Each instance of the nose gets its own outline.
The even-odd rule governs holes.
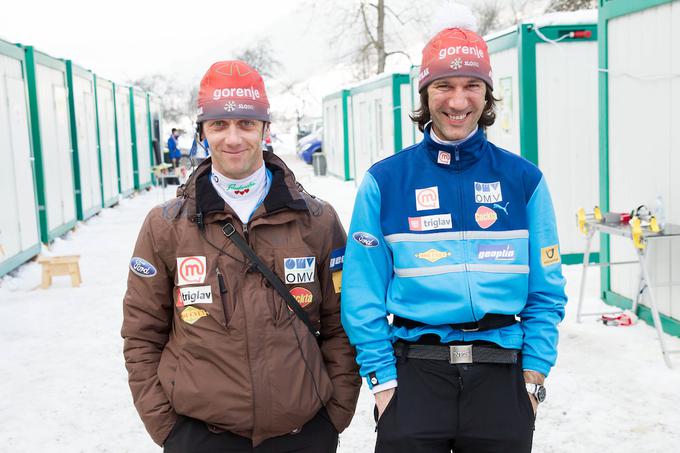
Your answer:
[[[466,95],[463,89],[453,89],[448,100],[448,106],[452,109],[458,111],[462,111],[467,108],[469,103]]]
[[[235,147],[241,144],[241,137],[238,129],[235,124],[230,124],[225,131],[224,142],[227,146],[231,147]]]

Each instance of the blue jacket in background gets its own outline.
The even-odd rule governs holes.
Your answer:
[[[172,135],[168,138],[167,145],[168,149],[170,158],[173,159],[177,159],[181,157],[181,151],[178,146],[178,142],[176,138],[171,134]]]
[[[373,165],[363,179],[356,198],[346,250],[343,279],[342,320],[351,342],[356,346],[361,375],[378,378],[369,387],[397,378],[392,342],[401,339],[412,341],[427,333],[440,335],[442,342],[483,340],[493,342],[505,348],[522,349],[523,367],[547,375],[555,362],[558,337],[557,324],[562,320],[566,301],[554,212],[545,179],[538,168],[523,158],[499,148],[487,141],[481,129],[460,145],[441,145],[433,141],[428,127],[421,142]],[[449,324],[479,321],[486,313],[519,315],[521,322],[507,327],[479,332],[455,331]],[[391,326],[386,318],[390,313],[426,325],[413,328]]]

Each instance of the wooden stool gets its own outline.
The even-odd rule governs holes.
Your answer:
[[[48,257],[40,256],[37,261],[42,265],[42,277],[41,288],[45,289],[52,285],[52,277],[55,276],[70,275],[71,279],[71,285],[76,287],[80,285],[82,281],[79,266],[79,255],[67,255],[65,256]]]

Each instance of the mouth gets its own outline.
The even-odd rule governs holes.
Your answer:
[[[468,113],[459,114],[453,115],[455,114],[444,113],[449,120],[453,122],[462,122],[469,115],[469,111]]]

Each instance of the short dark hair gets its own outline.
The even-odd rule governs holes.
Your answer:
[[[174,133],[178,130],[176,128],[172,128],[171,133]]]
[[[423,132],[426,124],[431,121],[431,116],[428,105],[429,99],[427,92],[427,86],[420,91],[420,108],[416,110],[409,116],[413,122],[417,123],[419,131]],[[486,88],[485,101],[485,107],[481,116],[477,124],[484,130],[495,122],[496,115],[495,110],[495,102],[500,101],[494,97],[491,89],[487,84]]]

